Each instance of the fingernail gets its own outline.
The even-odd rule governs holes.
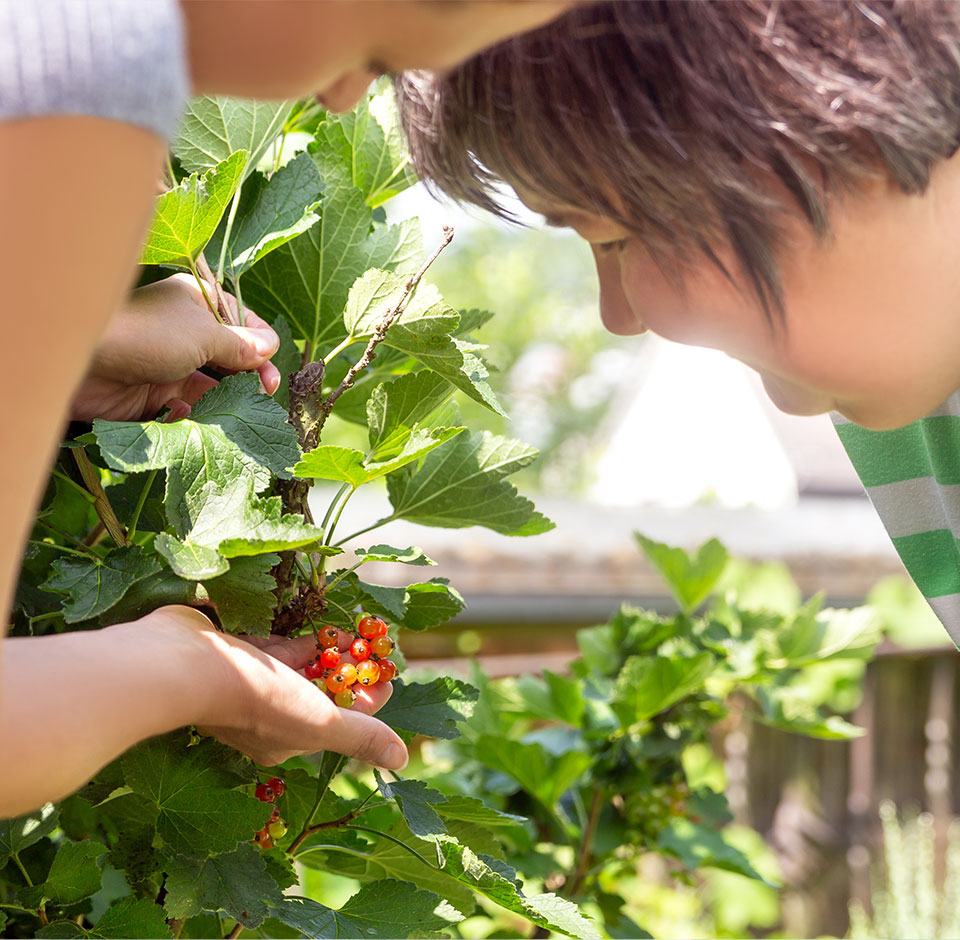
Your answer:
[[[408,754],[406,749],[402,744],[396,743],[392,743],[383,751],[381,764],[386,768],[392,770],[402,770],[408,764]]]
[[[264,356],[270,356],[275,352],[279,345],[279,340],[275,333],[264,331],[257,331],[253,337],[254,347],[259,355]]]

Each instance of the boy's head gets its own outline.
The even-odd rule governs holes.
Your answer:
[[[453,197],[497,210],[496,185],[508,181],[530,207],[589,239],[597,261],[604,323],[615,333],[633,333],[648,328],[673,340],[721,348],[759,370],[774,401],[789,412],[814,413],[835,408],[868,427],[894,427],[920,417],[960,386],[960,157],[954,158],[960,136],[960,3],[922,0],[674,2],[601,2],[576,7],[541,29],[503,43],[443,75],[407,74],[396,81],[413,156],[421,174]]]

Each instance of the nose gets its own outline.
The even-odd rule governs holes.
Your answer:
[[[344,74],[322,92],[316,95],[316,99],[324,108],[335,113],[343,113],[352,109],[361,99],[370,85],[381,73],[371,69],[358,69]]]
[[[646,328],[639,320],[629,303],[622,283],[619,252],[615,250],[604,250],[591,245],[598,274],[600,315],[605,328],[614,335],[635,335],[646,332]]]

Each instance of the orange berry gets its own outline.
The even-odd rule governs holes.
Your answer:
[[[379,680],[380,674],[380,667],[377,662],[371,660],[367,660],[358,664],[357,671],[357,679],[360,684],[364,686],[369,686],[374,684]]]
[[[383,635],[375,638],[371,643],[372,652],[381,658],[387,657],[393,652],[395,645],[392,639],[389,636]]]
[[[339,642],[339,630],[334,626],[328,625],[321,628],[318,633],[318,642],[321,647],[327,649],[337,647]]]
[[[326,685],[330,692],[337,694],[347,688],[348,684],[344,676],[340,672],[330,675],[326,680]]]
[[[384,659],[379,662],[380,671],[379,676],[379,682],[388,682],[393,680],[397,674],[397,668],[394,662],[388,659]]]
[[[350,663],[342,663],[337,673],[340,674],[344,680],[347,687],[352,685],[358,680],[358,671],[357,667]]]

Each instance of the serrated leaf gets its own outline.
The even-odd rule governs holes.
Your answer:
[[[204,587],[217,612],[223,627],[230,632],[264,636],[269,635],[277,602],[275,594],[276,580],[271,570],[281,560],[275,553],[255,556],[235,558],[230,562],[230,570],[225,574],[213,579],[204,581]]]
[[[267,102],[220,96],[197,96],[189,101],[171,147],[187,172],[204,171],[226,160],[236,151],[245,150],[250,156],[248,173],[255,167],[263,154],[279,133],[290,110],[290,102]]]
[[[235,279],[268,253],[306,231],[320,220],[318,208],[323,187],[321,177],[313,160],[307,153],[302,153],[267,179],[262,173],[252,173],[244,184],[225,255],[225,270]],[[222,223],[210,241],[206,254],[213,266],[221,253],[226,225]]]
[[[518,709],[531,716],[552,721],[560,721],[574,726],[579,725],[582,719],[585,705],[581,685],[577,680],[558,675],[544,669],[541,677],[525,675],[513,680],[503,680],[499,685],[501,691],[512,692],[518,701]]]
[[[721,831],[697,824],[685,818],[674,818],[659,837],[657,845],[659,850],[676,857],[688,868],[692,870],[702,867],[714,867],[740,874],[773,887],[778,886],[763,878],[754,868],[747,857],[739,850],[725,841]]]
[[[384,880],[373,884],[366,884],[337,911],[306,898],[286,898],[280,905],[271,905],[271,915],[300,931],[303,936],[318,939],[350,937],[368,940],[390,940],[397,937],[430,936],[447,929],[462,918],[445,905],[439,895],[404,881]],[[438,907],[444,912],[437,914]]]
[[[480,735],[474,745],[477,759],[490,768],[501,771],[514,779],[529,793],[535,797],[550,810],[563,795],[583,774],[593,761],[588,754],[578,751],[569,751],[559,756],[550,755],[543,746],[537,743],[527,744],[491,735]]]
[[[626,660],[617,678],[612,705],[615,712],[625,726],[649,719],[689,695],[701,690],[705,679],[713,671],[717,661],[711,653],[703,652],[691,657],[669,656],[632,656]]]
[[[107,853],[107,846],[89,839],[79,842],[62,841],[44,883],[38,889],[42,896],[60,906],[72,905],[96,893],[101,887],[102,874],[97,860]]]
[[[420,546],[413,546],[401,549],[384,544],[378,544],[366,549],[359,548],[354,550],[355,554],[366,561],[379,562],[394,562],[417,566],[435,566],[436,562],[426,556]]]
[[[446,578],[436,578],[426,582],[412,584],[407,587],[405,596],[406,608],[403,615],[402,624],[406,629],[421,631],[447,623],[458,615],[466,606],[464,599],[456,589],[450,586]]]
[[[59,810],[52,803],[48,803],[35,812],[9,819],[0,819],[0,869],[8,863],[12,855],[17,854],[49,835],[57,827],[59,819]]]
[[[153,219],[149,228],[141,257],[141,263],[192,266],[213,235],[242,178],[247,163],[248,153],[240,150],[201,176],[191,175],[158,198]]]
[[[429,370],[403,375],[393,381],[381,384],[372,393],[367,403],[367,421],[370,446],[376,459],[383,460],[399,453],[414,429],[429,422],[430,418],[448,401],[453,391],[451,385],[441,376]]]
[[[243,843],[233,852],[202,858],[169,856],[165,864],[167,896],[164,905],[169,917],[185,918],[198,914],[202,910],[213,912],[223,911],[249,929],[259,926],[268,915],[268,902],[281,903],[282,896],[277,884],[269,875],[259,849],[250,843]]]
[[[489,807],[481,799],[460,795],[447,795],[446,802],[437,805],[437,812],[447,823],[462,822],[474,825],[489,831],[503,830],[505,834],[509,834],[514,837],[524,833],[524,825],[527,821],[524,817],[511,814]]]
[[[93,928],[87,931],[86,936],[93,938],[141,938],[141,940],[169,940],[172,936],[164,916],[162,907],[148,899],[136,899],[132,897],[124,897],[114,902],[101,916]]]
[[[460,434],[449,444],[426,456],[415,471],[388,476],[388,490],[394,510],[391,519],[406,519],[420,524],[453,528],[481,525],[503,534],[533,534],[537,531],[548,531],[554,524],[535,511],[531,502],[518,494],[517,489],[503,478],[527,465],[537,457],[537,451],[529,445],[485,432],[470,434]]]
[[[374,226],[371,232],[372,214],[362,194],[350,181],[349,169],[326,141],[321,139],[310,152],[324,183],[324,195],[318,224],[270,253],[244,275],[244,296],[258,313],[273,321],[280,315],[288,320],[296,336],[307,341],[316,356],[325,356],[325,351],[345,338],[342,313],[351,286],[370,266],[413,273],[419,265],[419,248],[416,222],[392,226]]]
[[[865,730],[850,723],[838,715],[824,716],[808,698],[806,689],[789,687],[769,688],[758,686],[752,694],[761,707],[761,712],[753,716],[755,720],[772,727],[824,740],[847,740],[863,736]]]
[[[63,605],[64,620],[69,624],[97,617],[118,602],[133,584],[158,572],[162,566],[154,556],[145,554],[138,546],[116,548],[104,557],[76,557],[58,558],[52,564],[53,574],[41,585],[45,590],[67,594],[68,598]]]
[[[196,855],[233,851],[239,842],[247,840],[264,825],[271,811],[269,806],[233,788],[236,780],[218,765],[212,743],[186,747],[188,736],[182,732],[147,740],[126,753],[120,761],[124,778],[134,792],[144,797],[158,808],[157,832],[174,853]]]
[[[198,581],[210,578],[214,579],[229,571],[229,561],[214,547],[206,547],[191,541],[182,541],[162,531],[156,535],[153,543],[155,548],[167,561],[174,572],[181,578]]]
[[[394,693],[386,704],[377,714],[378,718],[394,728],[438,738],[452,739],[460,735],[455,723],[470,718],[480,693],[466,682],[448,677],[439,677],[431,682],[406,684],[402,679],[394,679]]]
[[[443,793],[427,785],[424,781],[399,779],[391,782],[386,782],[376,768],[374,774],[381,793],[387,799],[395,800],[411,832],[425,839],[448,831],[441,818],[431,804],[445,803],[447,799]]]
[[[391,473],[417,460],[462,432],[465,427],[418,429],[407,438],[401,451],[390,459],[380,462],[368,460],[362,452],[351,448],[322,444],[306,454],[293,468],[294,475],[302,479],[322,479],[348,483],[355,488]]]
[[[344,325],[349,334],[359,339],[371,336],[387,311],[394,307],[404,294],[407,278],[391,272],[374,268],[367,271],[351,285],[343,315]],[[421,283],[408,299],[406,307],[397,323],[402,323],[407,329],[415,326],[418,331],[425,334],[449,334],[459,326],[459,314],[444,302],[435,285]],[[400,328],[395,325],[391,330]]]
[[[189,417],[176,422],[94,422],[94,430],[102,455],[110,467],[128,472],[152,469],[167,469],[165,503],[168,520],[182,543],[217,550],[225,558],[291,549],[310,544],[322,536],[322,531],[293,514],[283,515],[280,497],[259,498],[255,495],[271,483],[272,475],[287,478],[286,468],[298,460],[300,453],[295,430],[286,421],[285,412],[267,395],[260,393],[256,374],[243,373],[226,378],[202,397]],[[177,545],[168,537],[158,537],[157,547],[184,578],[213,577],[227,570],[213,554]]]
[[[351,169],[351,182],[362,192],[367,203],[372,208],[378,206],[415,183],[417,179],[412,167],[391,89],[387,88],[371,97],[365,98],[351,111],[340,114],[330,114],[320,128],[320,132]]]
[[[728,552],[718,540],[712,539],[702,545],[693,556],[681,549],[657,542],[635,531],[634,536],[653,566],[659,571],[669,589],[683,610],[690,611],[697,607],[710,593],[719,580],[728,562]]]

